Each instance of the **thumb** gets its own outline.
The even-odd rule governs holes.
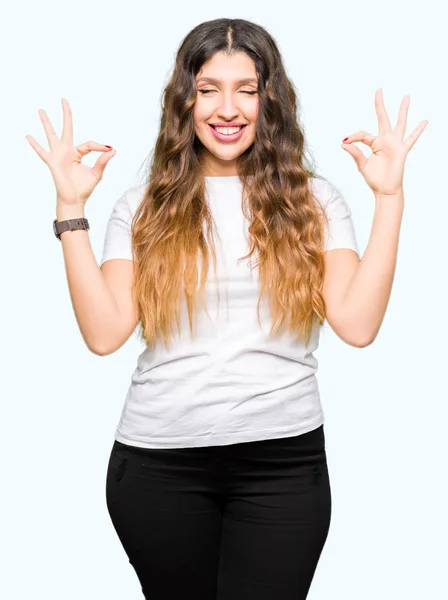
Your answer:
[[[362,172],[363,169],[367,160],[365,156],[361,150],[355,146],[351,144],[346,144],[342,143],[341,147],[352,156],[355,161],[360,172]]]
[[[107,152],[102,153],[93,166],[92,170],[96,177],[99,182],[102,178],[103,174],[107,164],[116,153],[114,149]]]

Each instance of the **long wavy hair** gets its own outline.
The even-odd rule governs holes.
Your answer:
[[[180,333],[182,295],[186,301],[190,331],[192,336],[194,316],[200,305],[206,308],[205,287],[211,256],[216,274],[215,225],[206,200],[205,173],[200,157],[202,145],[195,134],[193,112],[197,93],[195,78],[204,63],[218,52],[228,53],[243,52],[253,59],[258,77],[259,105],[254,143],[237,160],[237,171],[242,183],[244,216],[249,220],[250,250],[241,260],[257,257],[248,264],[259,269],[260,296],[256,310],[260,322],[260,301],[265,297],[269,304],[272,321],[270,336],[287,330],[308,344],[314,327],[324,324],[326,309],[322,292],[324,269],[325,212],[310,188],[309,178],[319,177],[306,159],[304,135],[300,126],[295,89],[287,75],[276,43],[264,28],[247,20],[222,18],[202,23],[189,32],[178,49],[173,73],[163,92],[161,121],[143,199],[134,216],[132,224],[132,248],[134,260],[133,296],[139,311],[141,334],[150,348],[160,335],[167,347],[171,345],[175,322]]]

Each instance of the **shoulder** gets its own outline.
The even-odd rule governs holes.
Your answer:
[[[127,190],[114,202],[110,219],[113,220],[120,220],[124,221],[129,225],[130,225],[136,211],[144,197],[146,189],[145,184],[140,186],[131,188]]]
[[[127,206],[127,209],[132,216],[134,215],[137,209],[143,200],[147,187],[146,183],[139,186],[128,189],[123,195],[121,199],[123,203]]]
[[[336,197],[343,197],[341,190],[334,184],[327,179],[322,176],[316,176],[310,178],[310,187],[316,200],[326,209]]]
[[[329,219],[351,217],[352,215],[350,207],[342,191],[336,185],[325,178],[319,176],[317,177],[310,178],[312,191],[315,198],[323,208],[326,214]]]

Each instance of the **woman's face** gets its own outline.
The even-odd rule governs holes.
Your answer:
[[[203,65],[196,77],[197,97],[194,109],[194,120],[195,132],[203,146],[201,157],[206,169],[206,176],[226,176],[237,175],[236,158],[248,148],[254,141],[259,102],[257,76],[253,60],[245,53],[239,52],[229,57],[223,53],[219,52]],[[235,124],[234,128],[228,129],[227,125]],[[239,132],[232,134],[239,128]],[[224,128],[219,128],[218,123]]]

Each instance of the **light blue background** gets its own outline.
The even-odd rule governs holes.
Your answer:
[[[72,107],[76,145],[89,140],[112,145],[118,150],[86,207],[95,255],[100,258],[107,220],[113,205],[123,192],[141,181],[139,169],[153,147],[157,135],[162,87],[168,82],[179,41],[199,22],[219,17],[248,18],[268,28],[277,41],[302,103],[305,131],[321,172],[342,190],[352,210],[361,251],[367,246],[374,210],[374,197],[349,154],[340,148],[341,139],[360,129],[378,133],[373,94],[381,86],[393,127],[403,95],[411,94],[407,135],[424,119],[431,121],[408,157],[405,176],[405,206],[395,282],[385,320],[375,344],[362,350],[347,346],[326,326],[321,336],[318,374],[326,422],[327,453],[333,494],[332,526],[309,595],[309,600],[398,600],[447,600],[447,457],[448,386],[447,381],[447,145],[446,15],[440,0],[361,3],[356,1],[270,2],[156,2],[74,2],[17,0],[1,6],[2,95],[1,100],[2,248],[3,292],[2,296],[1,461],[1,597],[6,599],[84,600],[141,598],[140,586],[115,533],[105,503],[105,475],[113,437],[137,355],[143,348],[134,336],[116,354],[101,358],[90,353],[83,343],[71,305],[60,244],[54,236],[55,192],[51,173],[24,138],[28,133],[49,148],[37,111],[44,107],[59,136],[62,129],[61,97],[67,98]],[[95,152],[84,161],[91,166],[99,155]]]

